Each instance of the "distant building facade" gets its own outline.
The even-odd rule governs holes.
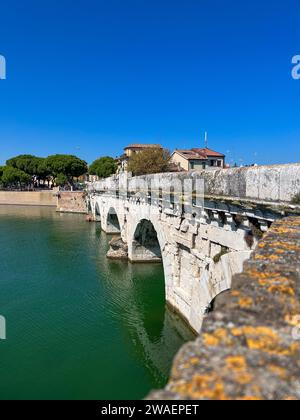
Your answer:
[[[171,157],[171,162],[178,167],[179,170],[190,171],[190,170],[221,169],[225,167],[225,155],[221,153],[212,150],[208,148],[195,148],[187,150],[175,150]]]

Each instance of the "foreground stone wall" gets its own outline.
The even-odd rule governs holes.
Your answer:
[[[231,292],[221,295],[217,300],[215,311],[206,318],[201,335],[196,341],[188,344],[181,350],[175,361],[170,381],[164,391],[151,393],[149,399],[193,399],[198,400],[207,399],[211,400],[242,399],[300,399],[300,217],[292,217],[275,222],[258,246],[251,258],[245,265],[243,273],[234,277]]]
[[[64,213],[72,213],[87,214],[88,211],[86,197],[86,193],[81,191],[79,193],[78,191],[72,192],[61,191],[57,193],[57,211]]]
[[[56,206],[57,202],[56,195],[55,197],[55,192],[51,191],[34,192],[20,191],[21,192],[0,191],[0,205],[18,205],[41,206]]]

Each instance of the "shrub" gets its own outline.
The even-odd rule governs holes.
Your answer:
[[[149,174],[153,174],[167,172],[170,170],[170,154],[168,150],[157,148],[148,148],[139,153],[132,155],[129,160],[128,167],[128,171],[133,173],[134,176],[137,176]]]

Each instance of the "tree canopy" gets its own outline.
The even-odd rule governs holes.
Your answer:
[[[20,187],[24,185],[28,185],[29,184],[31,180],[31,176],[23,171],[19,169],[15,168],[11,166],[0,167],[0,182],[5,186],[13,186]]]
[[[100,177],[101,178],[106,178],[116,173],[117,169],[117,165],[115,161],[116,160],[111,157],[101,157],[93,162],[90,166],[89,169],[89,174],[92,175],[96,175]]]
[[[66,176],[69,182],[72,182],[72,178],[77,178],[83,175],[88,172],[87,163],[79,158],[75,156],[71,155],[53,155],[46,158],[45,163],[46,167],[50,170],[51,174],[56,178],[58,175],[62,174]]]
[[[9,159],[6,163],[7,166],[1,168],[0,175],[2,181],[2,185],[6,186],[15,185],[16,183],[29,185],[40,184],[40,181],[59,181],[57,185],[73,184],[73,178],[77,178],[88,171],[87,163],[75,156],[71,155],[55,155],[44,158],[31,155],[20,155]]]
[[[134,154],[129,158],[128,167],[128,171],[133,173],[134,176],[136,176],[148,174],[161,173],[169,171],[170,166],[169,162],[170,158],[170,154],[168,150],[164,149],[156,148],[148,148],[138,153]]]
[[[56,178],[56,185],[59,186],[64,186],[68,183],[68,179],[65,174],[60,173],[62,174],[58,174]]]
[[[41,159],[35,156],[29,155],[20,155],[10,159],[6,162],[7,166],[8,166],[21,170],[29,175],[33,176],[37,174],[37,169]]]
[[[46,165],[46,158],[37,157],[32,155],[20,155],[10,159],[6,161],[7,166],[15,168],[20,170],[31,176],[33,181],[35,177],[39,181],[43,180],[44,181],[48,180],[49,177],[51,177],[51,173],[50,169]]]

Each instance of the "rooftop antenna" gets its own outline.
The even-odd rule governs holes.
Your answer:
[[[208,148],[208,134],[209,133],[205,132],[205,148]]]

